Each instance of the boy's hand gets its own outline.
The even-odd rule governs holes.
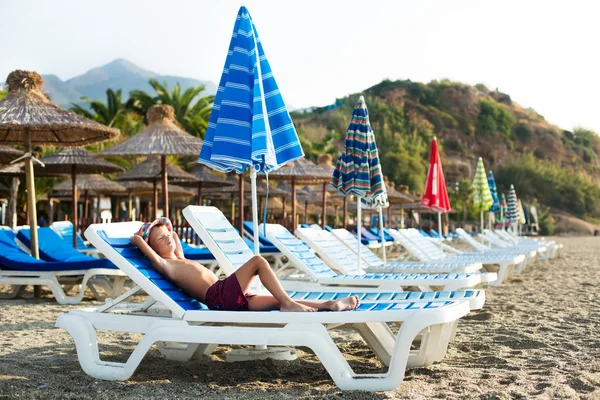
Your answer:
[[[144,242],[143,238],[139,235],[135,234],[130,239],[130,243],[135,246],[139,247],[140,242]]]

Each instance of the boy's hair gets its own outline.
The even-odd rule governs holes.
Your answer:
[[[150,234],[153,228],[157,226],[164,226],[171,232],[173,232],[173,227],[171,221],[166,217],[161,217],[151,222],[146,223],[142,225],[136,234],[141,236],[147,243],[149,242]]]

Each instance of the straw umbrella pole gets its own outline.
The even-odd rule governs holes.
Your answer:
[[[33,165],[31,152],[33,145],[44,145],[81,146],[96,142],[114,138],[119,134],[119,130],[107,127],[66,110],[52,103],[41,91],[43,81],[40,75],[34,72],[17,70],[10,73],[7,79],[9,90],[8,94],[0,103],[0,144],[20,144],[25,146],[25,165],[27,185],[27,191],[32,254],[35,258],[39,258],[37,231],[37,222]]]
[[[222,178],[214,174],[211,169],[201,164],[193,162],[194,166],[190,173],[198,179],[197,183],[193,183],[185,181],[174,180],[174,183],[184,186],[196,186],[197,190],[197,204],[202,205],[202,194],[203,189],[220,187],[231,186],[233,183]]]
[[[198,181],[197,177],[176,166],[162,162],[162,156],[160,160],[157,156],[149,156],[142,162],[133,167],[128,171],[121,174],[114,179],[119,182],[132,181],[141,181],[152,182],[154,198],[154,218],[158,217],[157,212],[158,196],[157,183],[160,179],[161,183],[161,187],[164,187],[164,179],[180,182],[191,182],[195,185]],[[168,216],[165,208],[165,216]],[[127,212],[131,215],[131,209]],[[165,191],[163,189],[163,199]],[[166,205],[163,202],[163,207]],[[168,193],[168,185],[167,190]]]
[[[143,131],[100,153],[103,156],[146,156],[155,155],[160,156],[161,173],[160,177],[163,197],[163,205],[165,216],[169,216],[168,193],[168,165],[165,158],[169,155],[178,156],[198,156],[203,142],[180,128],[175,121],[174,109],[168,105],[154,105],[148,110],[147,119],[149,124]]]
[[[292,230],[295,230],[297,223],[296,196],[296,184],[308,184],[312,185],[330,182],[329,181],[332,172],[326,167],[319,166],[307,159],[303,158],[292,161],[283,167],[270,173],[268,178],[279,181],[290,181],[292,188]]]
[[[77,174],[107,173],[120,172],[125,170],[121,167],[116,165],[92,156],[92,154],[83,149],[77,148],[67,148],[45,157],[40,160],[45,166],[45,171],[51,173],[63,173],[70,168],[71,174],[73,203],[72,214],[72,220],[75,232],[77,232],[78,226],[78,210],[77,203],[78,195]],[[77,248],[77,237],[73,234],[73,246]],[[94,187],[84,189],[86,192]]]

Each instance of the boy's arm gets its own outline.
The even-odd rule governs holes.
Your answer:
[[[174,252],[176,257],[179,259],[185,259],[184,253],[182,248],[180,240],[176,232],[173,232],[173,237],[175,241],[176,245],[176,248]]]
[[[140,249],[140,250],[157,270],[162,274],[169,277],[169,264],[150,247],[139,235],[135,235],[131,237],[130,242],[134,245]]]

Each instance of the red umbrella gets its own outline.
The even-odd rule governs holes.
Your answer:
[[[431,148],[429,165],[425,188],[421,204],[425,207],[430,209],[438,213],[438,228],[442,235],[441,214],[451,210],[443,172],[436,138],[434,137]]]

